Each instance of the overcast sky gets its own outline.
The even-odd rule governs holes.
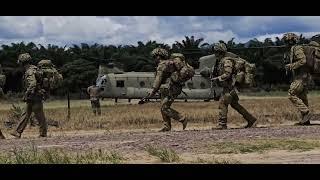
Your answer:
[[[193,35],[197,38],[204,38],[205,42],[212,43],[221,40],[227,41],[234,37],[236,42],[246,42],[250,39],[255,38],[262,40],[267,37],[281,36],[284,32],[295,32],[304,34],[307,38],[320,33],[320,16],[224,16],[126,16],[106,16],[102,17],[90,16],[24,16],[0,16],[0,44],[6,44],[14,42],[33,42],[45,45],[50,43],[62,46],[83,43],[87,43],[112,44],[116,45],[123,44],[128,44],[136,45],[138,41],[142,41],[155,40],[159,42],[171,44],[175,41],[184,39],[185,34],[189,36]]]

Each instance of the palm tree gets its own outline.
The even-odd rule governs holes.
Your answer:
[[[319,43],[320,43],[320,34],[316,34],[318,35],[313,35],[315,36],[311,37],[311,41],[315,41]]]
[[[174,50],[172,51],[177,51],[183,53],[185,56],[187,60],[193,67],[198,68],[199,66],[198,60],[203,54],[203,53],[200,48],[200,44],[205,40],[202,38],[200,38],[195,40],[194,36],[190,36],[192,37],[190,38],[187,36],[185,36],[186,39],[181,42],[176,41],[172,48]],[[204,43],[201,46],[203,47],[210,44],[207,43]]]

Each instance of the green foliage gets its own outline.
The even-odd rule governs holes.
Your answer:
[[[180,158],[174,150],[170,149],[154,147],[155,146],[148,146],[147,145],[146,150],[150,155],[158,157],[162,162],[169,162],[167,163],[173,162],[177,162],[181,159]]]
[[[65,78],[63,83],[65,88],[66,87],[67,87],[71,90],[75,90],[75,88],[79,89],[82,87],[88,87],[96,78],[96,76],[98,72],[98,70],[94,63],[91,62],[83,59],[79,59],[66,64],[61,68],[61,72],[63,76],[68,78]]]
[[[161,47],[166,49],[171,52],[181,52],[185,55],[188,62],[197,69],[199,65],[198,59],[202,56],[211,54],[211,48],[213,43],[206,43],[203,38],[196,39],[194,36],[185,36],[185,39],[180,42],[176,41],[172,46],[154,41],[148,41],[144,43],[140,41],[135,45],[121,45],[117,46],[113,45],[89,44],[83,43],[69,47],[62,47],[50,44],[46,45],[36,44],[32,42],[27,43],[23,42],[17,43],[12,43],[8,45],[1,45],[0,54],[0,64],[2,65],[4,73],[7,77],[7,81],[3,89],[5,93],[9,91],[18,92],[22,92],[22,84],[16,82],[21,82],[23,71],[16,63],[18,55],[25,52],[30,53],[33,58],[32,63],[37,63],[43,59],[50,59],[61,71],[64,76],[64,83],[65,87],[72,88],[71,91],[76,92],[80,91],[80,88],[84,88],[90,85],[97,75],[99,63],[104,63],[111,59],[119,68],[119,63],[125,71],[145,71],[149,72],[154,71],[155,64],[149,53],[156,47]],[[285,49],[273,48],[266,48],[262,49],[252,49],[230,50],[251,62],[256,64],[259,71],[258,81],[262,84],[276,84],[287,83],[290,77],[286,76],[283,67],[282,60]],[[280,46],[284,44],[278,36],[274,41],[267,37],[263,42],[256,39],[251,40],[245,44],[241,43],[235,43],[233,38],[226,42],[227,48],[260,47],[275,45]],[[320,35],[314,35],[310,40],[300,35],[301,40],[300,43],[307,43],[311,40],[320,42]]]
[[[105,152],[100,149],[95,151],[91,150],[84,153],[77,153],[67,152],[57,148],[51,149],[46,149],[42,150],[38,148],[33,144],[29,147],[24,149],[20,149],[14,148],[12,152],[6,153],[0,155],[0,164],[118,164],[123,162],[124,158],[119,154],[115,152]]]

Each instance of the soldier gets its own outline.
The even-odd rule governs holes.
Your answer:
[[[249,113],[243,106],[239,104],[239,98],[236,91],[235,84],[235,80],[233,74],[234,63],[228,58],[228,54],[226,46],[222,43],[219,43],[214,46],[215,55],[217,60],[216,66],[217,65],[216,72],[213,73],[217,75],[212,78],[212,81],[217,83],[217,85],[221,86],[223,89],[222,93],[219,99],[219,114],[218,125],[217,129],[227,129],[227,117],[228,109],[229,103],[232,108],[242,115],[247,122],[246,128],[250,128],[256,122],[256,118]]]
[[[307,97],[308,91],[308,84],[310,83],[311,77],[307,67],[305,66],[307,62],[305,53],[302,46],[296,45],[299,39],[297,35],[293,33],[285,33],[282,40],[290,47],[289,57],[290,63],[285,66],[285,69],[293,72],[293,80],[288,91],[289,99],[292,103],[300,112],[303,118],[297,123],[294,125],[310,125],[311,114],[308,106],[309,106]]]
[[[101,115],[100,101],[99,101],[101,89],[97,86],[95,84],[87,88],[87,93],[90,95],[90,99],[93,112],[96,116],[97,112],[99,116],[100,115]]]
[[[0,128],[0,130],[0,139],[5,139],[5,137],[2,133]]]
[[[155,60],[157,65],[156,75],[155,80],[153,85],[153,89],[149,96],[150,97],[154,96],[156,92],[160,89],[161,101],[161,112],[164,123],[164,127],[158,132],[165,132],[171,130],[171,118],[178,121],[182,123],[183,127],[183,131],[187,125],[187,121],[186,117],[182,115],[177,111],[171,108],[172,103],[173,103],[175,98],[181,94],[182,90],[182,84],[178,81],[173,81],[172,77],[176,71],[175,64],[174,66],[174,61],[177,63],[181,62],[184,57],[182,54],[176,54],[175,59],[172,61],[167,60],[169,55],[165,49],[160,48],[156,48],[150,53]]]
[[[40,128],[39,129],[40,133],[39,137],[47,137],[47,124],[44,112],[43,111],[43,100],[45,92],[42,88],[40,82],[38,70],[39,69],[35,66],[30,64],[31,58],[31,56],[27,53],[23,53],[25,54],[20,54],[18,57],[18,64],[22,65],[25,71],[23,79],[25,88],[25,94],[23,99],[26,103],[26,113],[21,117],[17,127],[11,134],[17,138],[20,138],[23,132],[26,127],[32,113],[33,111],[35,114],[35,116],[39,123]]]

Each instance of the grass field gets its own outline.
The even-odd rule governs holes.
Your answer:
[[[46,118],[58,121],[61,125],[59,129],[52,128],[52,130],[81,130],[104,129],[108,130],[117,129],[151,128],[160,127],[162,123],[162,118],[160,112],[160,102],[153,102],[141,105],[136,104],[137,101],[133,101],[129,103],[125,100],[121,100],[117,103],[111,100],[107,100],[101,101],[102,109],[102,116],[94,116],[91,110],[90,100],[71,100],[71,119],[67,121],[67,101],[58,100],[56,101],[52,101],[44,103]],[[261,95],[257,96],[244,96],[240,97],[240,103],[249,110],[252,114],[258,118],[260,125],[269,124],[279,124],[285,121],[297,121],[299,117],[297,110],[295,109],[286,96],[276,96],[278,95],[267,97]],[[187,116],[190,123],[206,124],[213,125],[217,123],[218,107],[218,102],[213,101],[209,102],[199,102],[194,101],[186,102],[178,101],[173,104],[173,108],[174,108]],[[0,106],[0,126],[3,130],[3,123],[8,117],[11,106],[11,102],[3,102]],[[242,117],[229,106],[228,122],[237,125],[241,125],[245,123]],[[316,93],[312,93],[309,97],[310,105],[311,109],[315,112],[320,112],[320,96]],[[14,102],[21,107],[25,107],[23,102]],[[177,125],[179,123],[172,122]]]

